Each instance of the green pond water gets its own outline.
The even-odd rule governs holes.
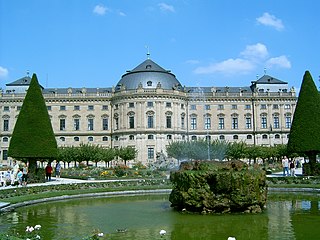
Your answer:
[[[10,231],[21,234],[25,233],[26,226],[33,226],[39,223],[42,227],[39,233],[42,239],[49,240],[53,239],[58,240],[76,240],[83,239],[88,236],[96,229],[105,234],[104,239],[140,239],[144,240],[155,239],[174,239],[178,240],[195,239],[205,239],[226,240],[229,236],[233,236],[238,240],[261,240],[265,239],[274,240],[280,239],[297,240],[307,240],[320,239],[320,206],[319,195],[296,195],[291,193],[283,195],[270,194],[266,210],[260,214],[231,214],[209,215],[188,214],[176,212],[170,208],[170,203],[167,195],[142,196],[76,199],[72,200],[46,203],[19,208],[12,212],[0,216],[0,232]],[[168,233],[162,238],[158,232],[163,228]],[[119,233],[116,229],[128,229],[123,233]]]

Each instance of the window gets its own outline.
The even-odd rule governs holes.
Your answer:
[[[191,119],[191,129],[193,130],[197,129],[197,120],[196,116],[192,116]]]
[[[92,142],[93,141],[93,137],[91,136],[89,136],[88,139],[89,142]]]
[[[211,141],[211,136],[210,135],[206,135],[205,140],[207,141]]]
[[[94,109],[94,105],[88,105],[88,109],[89,111],[93,111]]]
[[[8,150],[4,150],[2,151],[3,155],[2,153],[2,158],[3,160],[7,160],[8,158]]]
[[[152,86],[152,81],[148,81],[147,84],[147,86]],[[148,66],[149,66],[149,65],[148,64]]]
[[[8,142],[9,140],[9,138],[7,137],[3,137],[2,141],[4,142]]]
[[[168,128],[172,128],[172,116],[166,116],[166,127]]]
[[[154,138],[154,135],[148,135],[148,139],[151,140],[155,139]]]
[[[279,109],[279,105],[277,104],[273,104],[273,109]]]
[[[3,122],[3,131],[9,131],[9,119],[4,119]]]
[[[74,137],[74,141],[77,142],[81,141],[80,140],[79,137]]]
[[[129,135],[129,140],[134,140],[134,135]]]
[[[117,136],[114,137],[115,141],[119,141],[119,137]]]
[[[167,140],[171,140],[172,139],[172,135],[168,134],[170,135],[167,135]]]
[[[247,135],[247,139],[250,140],[252,139],[252,135]]]
[[[80,119],[79,118],[75,118],[74,121],[74,129],[75,131],[79,131],[80,129]]]
[[[221,140],[225,140],[225,136],[224,135],[220,135],[219,138]]]
[[[238,129],[238,118],[236,117],[232,117],[232,129]]]
[[[184,109],[185,107],[185,105],[183,104],[181,104],[181,109]]]
[[[268,139],[268,135],[267,134],[263,134],[262,137],[262,139]]]
[[[290,109],[291,108],[290,104],[285,104],[284,107],[284,109]]]
[[[267,127],[267,117],[264,113],[262,116],[261,114],[261,128],[266,129]]]
[[[102,129],[104,130],[108,130],[108,118],[103,118],[102,121]]]
[[[280,139],[280,135],[279,134],[275,134],[275,139]]]
[[[166,107],[171,107],[171,105],[172,107],[171,102],[166,102]]]
[[[210,105],[205,105],[205,110],[210,110]]]
[[[108,110],[108,106],[107,105],[103,105],[102,108],[102,110]]]
[[[245,108],[246,110],[250,110],[251,109],[251,105],[247,104],[246,106],[245,104]]]
[[[60,106],[60,111],[65,111],[66,110],[66,106]]]
[[[224,105],[220,105],[222,104],[218,105],[218,110],[223,110],[224,109]]]
[[[93,131],[94,129],[94,119],[90,118],[88,120],[88,129],[89,131]]]
[[[233,140],[238,140],[238,135],[233,135]]]
[[[148,147],[148,153],[147,151],[148,159],[154,159],[154,148],[150,147]]]
[[[261,104],[260,107],[262,109],[266,109],[266,104]]]
[[[211,129],[211,120],[210,116],[205,116],[205,120],[204,118],[205,123],[203,124],[205,124],[204,127],[206,130]]]
[[[115,130],[118,130],[119,128],[119,118],[117,117],[114,118],[115,122]]]
[[[80,110],[80,106],[79,105],[75,105],[74,108],[75,111],[79,111]]]
[[[60,137],[60,141],[65,142],[65,137]]]
[[[251,117],[249,117],[247,116],[245,120],[246,121],[245,126],[246,124],[246,129],[251,129],[252,128],[252,124]]]
[[[147,128],[153,128],[154,126],[154,116],[148,116],[147,119]]]
[[[108,137],[107,136],[103,136],[102,139],[102,141],[108,141]]]
[[[219,117],[218,122],[218,129],[224,129],[224,117]]]
[[[233,105],[230,107],[234,110],[237,109],[237,105]]]
[[[191,140],[196,141],[197,140],[197,136],[193,135],[191,138]]]
[[[119,105],[117,104],[114,105],[116,111],[117,110],[119,109]]]
[[[190,105],[190,109],[192,110],[196,110],[196,105]]]
[[[62,131],[66,130],[66,119],[62,118],[61,120],[60,118],[60,131]]]
[[[279,116],[274,116],[273,121],[274,119],[274,123],[273,126],[275,129],[279,129],[280,127],[279,120]]]
[[[147,102],[147,107],[153,107],[153,102]]]
[[[185,117],[183,114],[181,117],[181,128],[184,129],[185,127]]]
[[[47,110],[50,111],[52,110],[52,107],[51,106],[47,106]]]
[[[132,129],[133,129],[135,124],[134,117],[135,116],[129,116],[129,128]]]
[[[20,111],[22,106],[17,106],[17,111]]]
[[[129,103],[129,108],[134,108],[134,103],[132,102]]]
[[[10,106],[4,106],[3,108],[3,112],[4,111],[8,112],[10,110],[9,107]]]
[[[285,127],[287,128],[291,128],[291,116],[290,115],[286,115],[285,118]]]

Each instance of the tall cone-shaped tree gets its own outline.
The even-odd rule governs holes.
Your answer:
[[[49,159],[49,161],[57,158],[57,144],[52,127],[48,112],[36,74],[33,74],[30,84],[14,128],[8,151],[8,156],[16,159],[27,160],[29,163],[29,173],[31,178],[37,171],[37,160]]]
[[[320,143],[319,139],[320,133],[320,126],[319,122],[320,116],[320,96],[315,84],[309,71],[306,71],[304,75],[297,103],[290,132],[289,139],[287,147],[289,153],[293,153],[304,154],[309,158],[311,174],[315,173],[314,172],[314,168],[316,163],[316,157],[319,152],[320,154]]]

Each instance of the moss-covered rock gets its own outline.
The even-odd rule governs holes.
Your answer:
[[[240,212],[261,212],[266,203],[267,195],[267,188],[265,171],[252,167],[248,167],[246,164],[239,161],[222,162],[206,161],[197,161],[195,162],[189,162],[182,165],[179,171],[171,172],[170,179],[173,185],[173,189],[169,199],[173,207],[179,210],[194,212],[209,213]]]

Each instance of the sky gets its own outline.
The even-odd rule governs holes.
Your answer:
[[[226,86],[235,87],[249,86],[251,82],[266,74],[289,83],[289,87],[300,88],[305,71],[309,70],[316,85],[319,86],[320,30],[319,17],[320,1],[315,0],[204,0],[53,0],[0,0],[0,87],[5,89],[5,85],[29,74],[36,73],[40,84],[46,88],[85,87],[114,87],[127,70],[131,70],[147,59],[148,50],[151,59],[165,69],[172,71],[183,86],[194,87]]]

